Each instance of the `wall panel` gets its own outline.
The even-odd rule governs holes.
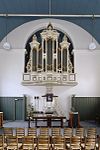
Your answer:
[[[21,105],[22,109],[20,109],[20,113],[18,113],[17,118],[17,119],[22,120],[24,120],[25,116],[25,101],[24,97],[0,97],[0,111],[3,112],[4,116],[4,120],[15,120],[16,118],[16,111],[17,113],[15,105],[16,106],[15,104],[17,100],[18,101],[21,100],[22,104]]]
[[[72,97],[72,107],[74,107],[76,111],[78,111],[80,115],[80,120],[95,120],[97,115],[98,117],[100,114],[100,107],[99,109],[100,103],[100,97]]]

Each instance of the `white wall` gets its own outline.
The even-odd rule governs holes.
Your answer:
[[[74,50],[75,60],[75,70],[77,74],[77,79],[78,85],[76,86],[58,86],[53,88],[54,94],[59,96],[58,100],[60,109],[62,109],[63,113],[68,117],[68,114],[70,110],[71,104],[71,97],[74,93],[77,96],[100,96],[100,65],[100,55],[99,44],[95,41],[97,45],[97,50],[90,52],[88,49],[88,45],[91,38],[91,34],[90,36],[86,31],[72,23],[66,21],[55,19],[50,19],[53,24],[53,25],[60,29],[61,29],[67,33],[72,40],[72,41],[74,45],[75,52]],[[4,43],[5,39],[2,41],[0,47],[1,47],[0,52],[0,96],[23,96],[23,94],[25,94],[29,96],[32,102],[34,96],[40,96],[41,101],[42,100],[41,96],[45,94],[46,90],[46,87],[40,86],[39,87],[35,86],[34,87],[30,86],[22,86],[21,83],[22,77],[22,73],[24,70],[24,57],[25,49],[24,51],[25,44],[30,35],[39,28],[43,26],[45,26],[50,22],[49,19],[39,19],[41,20],[34,21],[24,24],[16,29],[10,33],[8,37],[10,42],[12,45],[12,50],[8,51],[2,49],[2,44]],[[81,38],[80,36],[81,33]]]
[[[67,117],[70,110],[71,106],[71,96],[73,95],[87,97],[85,96],[96,97],[100,97],[100,53],[97,49],[97,51],[89,52],[91,51],[87,50],[83,52],[81,50],[79,51],[75,51],[76,66],[77,78],[78,85],[73,87],[55,87],[54,90],[56,95],[59,95],[60,104],[63,109],[63,113],[64,111]]]
[[[82,95],[80,96],[100,96],[100,87],[99,89],[100,83],[100,50],[96,50],[92,52],[91,52],[88,50],[84,52],[78,51],[80,52],[76,52],[76,69],[78,81],[78,87],[77,85],[76,95],[78,96]],[[81,86],[81,90],[80,88]]]

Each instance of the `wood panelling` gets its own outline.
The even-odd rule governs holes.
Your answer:
[[[99,109],[100,105],[100,97],[72,97],[72,107],[74,107],[76,111],[78,111],[80,115],[80,120],[95,120],[97,115],[99,115],[100,117],[100,107]]]
[[[4,116],[4,120],[17,120],[15,119],[20,120],[24,120],[25,118],[25,98],[23,97],[0,97],[0,111],[3,112]],[[18,112],[19,111],[21,111],[17,113],[19,114],[16,114],[17,112],[16,104],[18,100],[18,104],[20,100],[21,102],[21,106],[20,110],[18,108]],[[17,115],[17,119],[16,117]]]

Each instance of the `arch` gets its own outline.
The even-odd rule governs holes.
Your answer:
[[[40,20],[31,21],[20,26],[15,29],[7,35],[8,40],[11,44],[12,45],[12,49],[24,49],[28,38],[35,32],[39,29],[45,28],[48,24],[50,21],[54,27],[55,28],[63,32],[67,33],[68,36],[71,40],[73,44],[74,48],[75,49],[79,50],[80,49],[86,49],[84,50],[88,49],[88,46],[91,41],[91,35],[85,30],[79,26],[73,23],[63,20],[57,19],[48,18],[44,19],[38,19]],[[0,44],[0,47],[2,50],[2,46],[6,39],[5,37]],[[99,47],[99,46],[98,42],[94,39],[95,42],[97,46],[97,50]]]

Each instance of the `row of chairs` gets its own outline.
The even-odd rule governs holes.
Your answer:
[[[70,137],[70,142],[69,139],[64,137],[65,136],[60,136],[62,135],[52,137],[48,136],[40,135],[36,138],[35,138],[31,136],[23,136],[25,137],[21,138],[21,142],[17,136],[10,136],[6,137],[6,141],[4,138],[4,135],[1,135],[0,138],[0,149],[5,150],[3,149],[10,150],[18,150],[20,149],[25,150],[23,149],[30,150],[70,150],[68,149],[73,150],[79,150],[77,149],[81,150],[82,149],[89,150],[94,149],[92,150],[100,149],[99,145],[100,144],[96,142],[96,138],[91,137],[90,139],[90,137],[86,138],[86,141],[84,141],[78,136],[74,136]]]
[[[43,128],[43,127],[38,129],[36,128],[26,128],[26,131],[25,128],[16,128],[15,131],[15,135],[14,132],[13,128],[4,128],[3,131],[4,136],[14,135],[22,137],[26,135],[32,136],[31,135],[35,137],[39,135],[48,135],[53,136],[62,135],[66,137],[68,136],[69,137],[76,135],[76,136],[80,136],[82,138],[86,137],[92,134],[92,135],[97,136],[97,133],[96,128],[90,128],[86,129],[82,128],[78,128],[75,130],[72,129],[74,128],[64,128],[62,132],[62,128],[50,128],[52,129],[48,128]]]
[[[4,142],[1,142],[4,148],[5,147],[7,149],[28,149],[36,149],[40,150],[51,149],[56,149],[60,150],[65,149],[95,149],[99,147],[99,140],[97,140],[97,137],[96,128],[89,128],[86,132],[86,134],[84,128],[78,128],[77,127],[76,132],[73,133],[73,129],[71,128],[64,128],[63,132],[63,136],[61,133],[61,128],[50,128],[52,129],[45,128],[41,128],[39,129],[40,131],[38,135],[37,134],[37,128],[27,128],[27,137],[25,134],[25,129],[23,128],[16,128],[16,136],[14,136],[13,132],[13,128],[4,128],[4,135],[2,135],[2,137],[4,140]],[[50,131],[51,129],[51,134],[50,134],[49,130]],[[18,143],[16,144],[12,144],[13,143]],[[12,139],[11,143],[10,141]],[[85,132],[85,136],[84,135],[84,134]],[[22,140],[19,140],[20,139]]]

